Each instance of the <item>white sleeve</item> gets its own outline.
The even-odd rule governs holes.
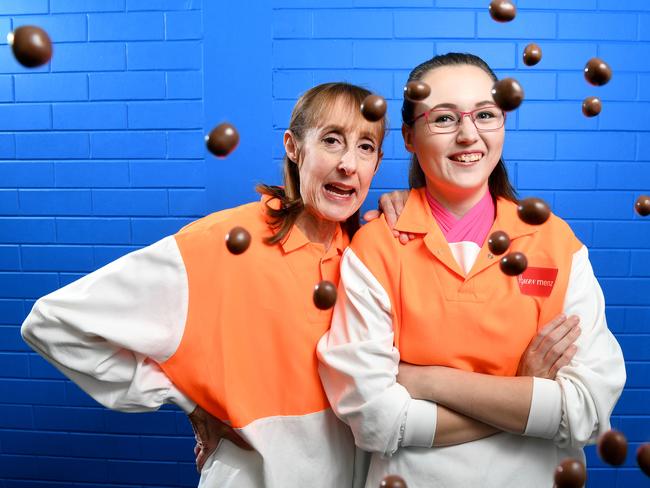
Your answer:
[[[561,447],[571,446],[580,448],[595,441],[598,436],[610,428],[610,415],[622,391],[626,378],[625,366],[621,348],[607,326],[603,293],[594,275],[588,256],[587,248],[583,247],[574,254],[563,312],[567,315],[577,315],[580,319],[581,334],[576,341],[577,351],[570,364],[560,369],[556,381],[536,379],[546,394],[533,395],[529,424],[544,424],[544,417],[556,419],[554,425],[548,424],[545,437],[553,438],[555,443]]]
[[[317,351],[320,362],[319,370],[324,387],[334,412],[351,427],[357,446],[368,451],[391,455],[401,446],[432,447],[435,432],[437,407],[435,403],[412,399],[406,389],[396,382],[400,357],[393,343],[393,332],[390,298],[379,282],[349,247],[343,255],[341,265],[341,280],[331,328],[319,341]]]
[[[97,401],[109,408],[131,412],[155,410],[165,403],[175,403],[187,413],[191,412],[196,404],[177,390],[158,365],[173,354],[180,343],[184,329],[188,306],[188,291],[187,276],[182,258],[174,237],[169,236],[152,245],[126,255],[70,284],[39,299],[22,325],[21,334],[28,344]]]

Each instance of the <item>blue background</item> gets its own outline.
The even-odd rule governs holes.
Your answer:
[[[501,76],[514,75],[524,87],[527,101],[509,117],[504,156],[520,194],[544,197],[591,250],[591,258],[607,299],[609,325],[624,348],[629,381],[613,415],[613,425],[625,432],[631,444],[625,467],[608,468],[588,448],[589,487],[650,486],[650,481],[635,467],[634,454],[639,443],[650,441],[650,225],[633,212],[635,197],[650,190],[650,157],[642,153],[650,146],[650,4],[645,0],[519,0],[516,21],[499,25],[487,15],[488,0],[280,0],[270,2],[198,0],[3,0],[0,4],[0,488],[194,486],[193,440],[186,416],[171,406],[153,414],[122,414],[101,408],[29,349],[20,338],[19,327],[35,300],[124,254],[155,241],[204,214],[256,198],[252,188],[256,182],[280,182],[281,136],[296,97],[313,84],[342,79],[367,86],[388,98],[392,129],[398,129],[401,90],[410,68],[437,53],[467,51],[482,55]],[[29,72],[14,61],[5,34],[23,23],[44,26],[56,44],[52,63]],[[407,157],[398,130],[387,136],[384,159],[366,207],[373,207],[381,191],[406,187]],[[226,160],[213,159],[204,149],[203,135],[224,119],[234,123],[241,133],[241,146]],[[615,75],[606,87],[589,87],[581,74],[587,59],[599,55],[612,66]],[[524,66],[520,57],[527,42],[535,41],[543,48],[543,61],[534,68]],[[581,113],[581,100],[592,94],[603,98],[601,116],[587,120]]]

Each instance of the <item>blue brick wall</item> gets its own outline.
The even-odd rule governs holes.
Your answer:
[[[624,468],[611,469],[589,449],[589,487],[642,486],[643,481],[632,455],[638,444],[650,439],[650,223],[634,214],[632,206],[637,195],[650,192],[650,161],[644,151],[650,144],[650,76],[646,61],[650,52],[650,4],[645,0],[518,0],[519,16],[511,24],[497,24],[488,17],[485,0],[273,0],[270,7],[217,6],[198,0],[5,0],[0,3],[0,488],[195,486],[191,431],[183,414],[171,406],[153,414],[128,415],[104,410],[33,352],[20,340],[19,327],[35,299],[125,254],[169,234],[205,213],[251,199],[254,182],[278,182],[282,133],[296,98],[313,84],[342,79],[366,86],[388,98],[391,123],[384,149],[385,156],[365,208],[373,207],[380,192],[406,186],[408,159],[401,140],[399,113],[402,88],[411,67],[437,53],[463,49],[483,56],[500,75],[519,78],[528,96],[520,110],[510,116],[504,156],[520,194],[544,196],[588,246],[608,304],[608,320],[626,354],[628,383],[612,421],[629,436],[631,453]],[[6,33],[25,23],[46,27],[56,44],[52,64],[29,71],[15,62],[6,43]],[[242,146],[225,164],[206,156],[202,137],[219,118],[233,120],[242,135]],[[581,72],[587,59],[598,54],[614,68],[614,78],[605,88],[586,85]],[[586,120],[579,111],[583,97],[599,94],[605,103],[601,117]],[[531,69],[520,61],[524,46],[533,40],[543,47],[544,59]],[[257,85],[260,96],[252,96],[243,80]],[[244,26],[249,34],[236,41]]]

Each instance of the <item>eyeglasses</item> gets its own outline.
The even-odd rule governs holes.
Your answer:
[[[505,120],[505,114],[502,110],[495,106],[486,106],[467,112],[457,111],[450,109],[433,109],[426,111],[413,119],[413,123],[424,116],[426,125],[432,134],[447,133],[457,132],[465,116],[469,115],[478,132],[483,132],[494,131],[503,127]]]

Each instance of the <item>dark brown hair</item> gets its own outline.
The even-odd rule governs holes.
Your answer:
[[[292,112],[288,128],[299,143],[303,142],[307,130],[318,126],[325,113],[331,110],[339,99],[343,100],[352,110],[360,114],[360,107],[362,102],[371,92],[361,87],[343,82],[319,84],[306,92],[297,100]],[[301,199],[299,170],[298,165],[285,154],[283,162],[283,179],[284,187],[261,184],[257,185],[256,189],[259,193],[271,196],[271,200],[277,199],[280,203],[280,208],[274,208],[267,202],[266,211],[271,219],[271,224],[274,234],[264,240],[269,244],[276,244],[284,239],[304,209],[304,203]],[[359,210],[342,223],[342,229],[351,238],[359,228]],[[380,136],[377,148],[377,154],[381,154],[381,148],[387,124],[386,117],[376,122]]]
[[[484,71],[496,82],[498,79],[496,75],[484,60],[475,55],[467,53],[448,53],[442,55],[438,55],[415,67],[409,75],[408,82],[422,79],[429,71],[443,66],[466,65],[476,66]],[[506,167],[501,157],[488,179],[488,185],[493,198],[501,197],[516,202],[517,198],[515,191],[509,180]],[[409,172],[409,187],[414,188],[425,187],[426,179],[416,155],[412,154]],[[415,105],[405,98],[402,107],[402,122],[410,128],[413,124]]]

